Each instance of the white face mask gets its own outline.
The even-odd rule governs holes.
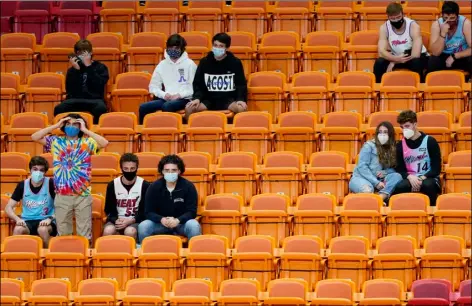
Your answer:
[[[172,183],[176,182],[178,178],[178,174],[176,173],[164,173],[164,178],[167,182]]]
[[[389,139],[389,138],[388,134],[378,134],[377,137],[380,144],[383,145],[387,143]]]
[[[410,129],[403,129],[403,136],[407,139],[409,139],[413,137],[415,133],[414,130]]]

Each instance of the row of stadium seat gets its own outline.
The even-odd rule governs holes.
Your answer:
[[[95,1],[60,1],[59,7],[54,7],[52,1],[2,1],[2,33],[13,31],[17,32],[34,33],[40,43],[44,35],[53,31],[66,31],[76,33],[83,37],[96,31],[122,33],[125,43],[129,43],[131,36],[137,32],[163,32],[167,35],[182,31],[203,31],[211,35],[225,31],[241,31],[254,32],[258,41],[266,32],[284,30],[299,33],[303,40],[310,31],[338,31],[343,37],[347,37],[355,30],[377,30],[386,19],[385,9],[390,1],[236,1],[232,1],[231,5],[227,5],[227,1],[200,1],[194,0],[185,5],[183,1],[146,1],[145,7],[140,7],[138,1],[103,1],[103,8],[97,7]],[[406,15],[416,20],[424,30],[429,31],[433,22],[439,17],[442,1],[403,1]],[[457,1],[461,6],[461,13],[467,16],[471,14],[469,1]]]
[[[322,306],[335,305],[339,306],[394,305],[429,305],[450,305],[463,306],[470,305],[471,299],[470,280],[462,281],[458,292],[452,292],[450,281],[435,279],[428,279],[415,281],[410,292],[406,292],[402,282],[390,279],[379,279],[366,281],[363,286],[363,293],[356,293],[353,282],[349,280],[337,279],[325,280],[318,282],[314,292],[308,288],[305,281],[297,279],[281,279],[269,281],[267,291],[260,291],[260,285],[256,280],[248,279],[235,279],[222,281],[220,291],[214,291],[212,281],[201,279],[192,278],[180,280],[175,282],[171,291],[166,291],[165,282],[157,279],[138,279],[127,281],[125,291],[119,291],[116,281],[109,279],[92,279],[81,281],[77,292],[71,291],[71,284],[67,280],[55,279],[46,279],[34,281],[31,292],[24,292],[24,286],[21,281],[12,279],[2,279],[1,287],[2,293],[1,301],[3,306],[11,306],[26,301],[33,305],[37,303],[50,303],[54,305],[68,304],[73,301],[77,306],[93,304],[94,306],[109,305],[116,305],[121,301],[123,306],[142,305],[162,305],[169,301],[171,305],[227,305],[253,306],[260,305],[301,305]]]
[[[322,279],[351,279],[355,285],[355,292],[360,292],[365,281],[370,279],[387,278],[396,279],[404,283],[406,289],[410,289],[415,279],[436,278],[448,280],[452,285],[453,290],[457,290],[463,280],[470,276],[470,249],[466,249],[463,239],[459,237],[444,235],[425,238],[424,249],[418,249],[414,238],[406,236],[395,236],[380,238],[376,251],[369,251],[369,243],[366,238],[357,236],[344,236],[331,239],[328,249],[324,249],[321,239],[315,236],[293,236],[285,239],[280,250],[272,237],[265,235],[252,235],[237,238],[234,250],[229,245],[226,237],[215,235],[200,235],[190,239],[188,249],[182,249],[182,243],[177,236],[160,235],[148,237],[143,240],[141,248],[136,249],[134,238],[116,235],[97,238],[94,249],[88,249],[87,240],[79,236],[56,237],[51,239],[49,249],[41,249],[42,241],[40,237],[27,235],[8,236],[4,241],[1,255],[2,277],[24,280],[26,290],[30,289],[33,281],[44,278],[66,278],[72,283],[72,290],[76,291],[80,280],[91,278],[111,278],[116,280],[121,291],[125,289],[126,281],[136,278],[159,278],[164,280],[170,291],[173,282],[183,278],[198,278],[213,281],[213,290],[218,290],[222,281],[227,279],[250,278],[258,280],[262,290],[266,289],[269,281],[279,278],[296,278],[305,280],[311,291]]]

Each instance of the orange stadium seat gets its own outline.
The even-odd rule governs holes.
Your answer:
[[[259,42],[263,34],[267,31],[269,20],[267,13],[268,2],[264,1],[233,0],[229,10],[228,19],[228,31],[241,31],[254,33],[256,40]]]
[[[151,96],[148,90],[151,78],[151,74],[143,72],[128,72],[117,75],[115,84],[111,94],[112,101],[111,106],[113,111],[118,112],[129,112],[137,114],[139,113],[139,106],[143,103],[150,101]]]
[[[279,128],[277,128],[274,143],[276,151],[288,151],[297,152],[303,155],[303,163],[307,163],[311,155],[316,149],[316,131],[317,117],[314,113],[298,111],[291,111],[280,115],[279,120]]]
[[[104,152],[97,155],[92,155],[91,159],[92,171],[92,176],[91,183],[92,193],[105,196],[106,192],[107,184],[117,176],[121,172],[119,163],[120,155],[116,153]]]
[[[15,11],[13,24],[14,32],[19,33],[23,32],[26,33],[32,33],[36,38],[37,43],[41,44],[43,36],[51,31],[52,23],[52,2],[46,1],[16,1],[17,6]]]
[[[28,112],[38,112],[46,114],[48,117],[49,122],[52,122],[54,115],[54,107],[62,102],[65,91],[65,76],[63,75],[51,72],[42,72],[40,73],[33,74],[28,77],[27,86],[25,92],[26,95],[25,100],[25,110]]]
[[[368,124],[366,131],[366,140],[374,138],[375,133],[377,126],[381,123],[385,121],[390,122],[394,127],[396,140],[400,140],[401,138],[402,132],[397,120],[399,113],[395,111],[383,111],[379,112],[372,113],[369,117]]]
[[[220,112],[212,112],[208,111],[206,112],[196,113],[192,114],[189,118],[185,141],[187,152],[196,151],[206,152],[212,155],[212,163],[216,163],[221,153],[225,153],[227,146],[227,136],[226,134],[227,118],[225,114]]]
[[[211,235],[201,235],[190,239],[188,251],[186,259],[186,278],[196,278],[210,280],[213,286],[213,291],[218,291],[221,282],[229,277],[227,274],[228,269],[227,265],[228,261],[227,254],[229,245],[228,244],[228,240],[225,236]]]
[[[70,305],[69,296],[71,288],[71,284],[68,280],[60,279],[40,279],[33,282],[31,289],[31,296],[28,297],[28,305],[37,306],[41,305],[48,306],[52,306],[56,305],[61,306],[66,306]]]
[[[298,33],[289,31],[278,31],[264,34],[262,37],[260,46],[258,50],[259,62],[258,60],[259,66],[258,67],[259,71],[275,71],[284,73],[286,77],[291,78],[293,74],[298,72],[300,52],[301,51],[300,38]]]
[[[299,111],[305,111],[316,114],[318,118],[316,123],[320,123],[323,116],[331,110],[329,88],[330,78],[331,78],[329,74],[325,72],[309,71],[293,74],[292,83],[289,92],[290,92],[289,103],[288,107],[290,112]]]
[[[109,145],[101,151],[106,152],[114,152],[121,155],[127,152],[137,152],[137,138],[136,131],[137,119],[135,114],[131,112],[110,112],[102,115],[99,120],[99,127],[97,131],[100,135],[104,137],[109,141]]]
[[[340,212],[339,225],[340,236],[361,236],[368,239],[372,248],[375,247],[378,238],[382,237],[382,226],[383,220],[380,212],[383,205],[382,199],[379,195],[373,194],[349,194],[344,198],[342,211]]]
[[[419,24],[422,29],[431,29],[432,24],[436,21],[440,12],[439,7],[440,1],[437,0],[433,1],[414,1],[408,0],[410,1],[405,1],[404,10],[405,15],[414,20]]]
[[[206,196],[211,193],[211,182],[210,165],[212,162],[212,158],[211,154],[204,152],[196,151],[191,152],[183,152],[178,154],[182,159],[185,165],[185,172],[183,175],[184,177],[193,183],[197,191],[199,200],[198,203],[199,207],[203,205],[203,202]]]
[[[257,51],[256,40],[254,33],[250,32],[244,32],[239,31],[235,32],[226,32],[231,38],[231,46],[229,50],[237,57],[241,60],[245,74],[246,80],[251,73],[256,71],[255,63]]]
[[[161,153],[153,152],[138,152],[140,153],[135,153],[139,160],[139,165],[137,175],[142,177],[144,179],[149,182],[153,182],[157,180],[160,175],[157,171],[159,162],[165,155]]]
[[[430,73],[426,76],[426,86],[424,90],[423,101],[425,111],[429,111],[432,110],[449,112],[453,117],[453,121],[457,122],[460,114],[464,111],[464,100],[465,94],[463,89],[464,83],[464,75],[462,72],[454,71],[438,71]]]
[[[152,305],[157,306],[163,304],[164,295],[166,286],[165,281],[158,279],[146,278],[148,279],[137,279],[129,280],[126,285],[126,294],[122,297],[123,306],[144,305]]]
[[[137,275],[139,279],[162,279],[165,283],[165,291],[170,291],[173,283],[181,278],[181,270],[183,262],[180,257],[182,246],[182,241],[180,237],[172,235],[158,235],[146,237],[141,243],[141,249],[136,263],[137,271]]]
[[[181,151],[181,145],[183,140],[181,135],[182,129],[182,116],[176,113],[160,112],[145,115],[143,127],[141,130],[141,136],[140,143],[142,152],[157,152],[165,154],[175,154]]]
[[[165,34],[158,32],[145,32],[132,35],[129,47],[126,52],[127,56],[127,72],[142,72],[152,74],[157,64],[163,59],[166,45],[167,38]]]
[[[39,130],[47,127],[47,117],[45,114],[33,112],[26,112],[13,115],[10,120],[10,128],[7,133],[7,143],[9,152],[22,152],[33,156],[41,154],[43,151],[43,145],[36,143],[31,140],[31,135]]]
[[[455,136],[456,148],[457,151],[466,150],[472,150],[471,142],[472,144],[472,129],[471,131],[472,123],[472,111],[462,113],[459,117],[459,127],[457,128]]]
[[[254,153],[258,157],[257,162],[261,164],[265,155],[271,151],[272,147],[272,136],[271,132],[272,128],[272,117],[270,113],[253,111],[249,112],[239,113],[234,116],[233,122],[233,126],[230,137],[230,147],[232,152],[241,151]]]
[[[460,14],[466,16],[470,21],[472,18],[472,9],[470,3],[470,1],[466,0],[455,0],[455,2],[457,2],[460,7]]]
[[[3,71],[0,75],[1,79],[0,82],[1,90],[0,88],[1,102],[1,112],[4,117],[4,123],[8,124],[10,121],[10,117],[14,114],[16,114],[23,110],[22,102],[20,99],[20,76],[16,74],[10,73],[3,73]]]
[[[420,82],[420,78],[418,74],[410,71],[395,71],[384,74],[381,81],[379,103],[379,111],[392,111],[401,112],[402,110],[409,109],[416,111],[420,110],[419,95],[418,87]]]
[[[212,40],[211,42],[212,37],[206,32],[192,31],[185,32],[179,33],[187,42],[186,52],[188,53],[189,58],[193,60],[197,66],[201,59],[207,55],[207,53],[211,51],[212,45]]]
[[[431,36],[430,32],[421,31],[422,41],[423,41],[423,45],[428,49],[430,44],[430,34]]]
[[[333,81],[342,70],[343,62],[342,52],[344,37],[343,39],[342,34],[336,31],[316,31],[308,34],[302,47],[302,63],[303,71],[307,72],[311,71],[326,72],[331,76],[331,81]]]
[[[362,118],[361,114],[347,111],[342,111],[340,112],[335,112],[326,114],[323,119],[324,127],[321,128],[321,132],[320,141],[321,151],[339,151],[348,154],[349,162],[354,160],[355,156],[359,153],[361,136],[359,130],[361,126]]]
[[[186,13],[186,20],[185,25],[186,31],[195,31],[206,32],[212,37],[216,34],[221,32],[224,30],[224,26],[225,20],[224,21],[223,9],[225,5],[225,2],[221,0],[212,1],[198,0],[193,0],[188,2],[188,9]]]
[[[401,305],[401,302],[404,298],[404,284],[400,281],[393,279],[377,279],[364,282],[363,289],[364,297],[359,301],[359,306],[382,305]]]
[[[302,40],[304,40],[307,34],[312,31],[313,25],[314,12],[313,1],[275,1],[275,8],[272,16],[273,22],[272,27],[272,31],[290,31],[299,33]]]
[[[247,99],[249,111],[261,111],[271,113],[274,124],[278,120],[278,116],[285,111],[286,107],[285,103],[286,101],[286,96],[285,92],[286,88],[286,77],[282,72],[265,71],[263,72],[257,72],[250,75],[247,83],[248,85],[248,95]]]
[[[330,241],[336,233],[336,218],[334,214],[335,208],[337,203],[335,197],[331,195],[311,193],[312,194],[305,194],[298,197],[293,218],[293,235],[305,235],[316,236],[320,238],[322,243],[319,247],[323,249],[328,246]]]
[[[466,151],[461,151],[450,153],[446,167],[446,171],[445,182],[446,193],[466,193],[470,194],[472,191],[471,182],[472,184],[472,171],[471,167],[472,163],[471,161],[472,153],[471,149]]]
[[[327,262],[328,269],[327,276],[328,279],[349,279],[353,281],[357,292],[361,290],[364,281],[368,280],[368,260],[367,252],[369,248],[369,242],[367,238],[355,236],[343,236],[331,239],[329,247],[329,252]]]
[[[313,306],[326,306],[330,305],[345,306],[355,306],[354,297],[354,293],[357,292],[355,283],[351,280],[347,279],[326,279],[318,282],[315,287],[316,297],[312,299],[310,304]]]
[[[68,69],[71,65],[68,59],[68,55],[74,53],[74,46],[77,41],[80,40],[80,36],[76,33],[57,32],[55,33],[50,33],[45,35],[43,39],[43,44],[40,50],[40,72],[51,72],[66,75]]]
[[[223,281],[220,286],[220,294],[217,300],[218,305],[225,306],[235,305],[248,306],[255,306],[259,305],[259,301],[258,297],[260,292],[260,286],[258,281],[256,280],[240,278],[241,279],[232,279]]]
[[[5,278],[0,279],[0,301],[1,305],[8,306],[17,306],[22,305],[23,301],[22,302],[22,297],[24,293],[24,285],[23,281],[15,279]]]
[[[79,282],[87,278],[88,272],[88,241],[85,237],[77,236],[59,236],[51,238],[48,251],[42,264],[46,278],[51,278],[64,279],[70,282],[71,290],[76,292]]]
[[[322,240],[318,237],[309,235],[304,236],[292,236],[284,239],[282,248],[283,252],[280,257],[280,269],[279,278],[285,278],[300,279],[306,281],[309,289],[308,291],[312,291],[316,283],[322,279],[324,268],[321,255],[324,244]]]
[[[344,195],[348,193],[347,176],[347,166],[350,160],[348,154],[344,152],[334,151],[322,151],[311,154],[310,160],[307,171],[307,193],[320,193],[334,195],[338,204],[343,202]]]
[[[245,203],[249,203],[252,196],[256,194],[257,188],[257,176],[256,171],[257,159],[257,155],[251,152],[229,152],[221,154],[215,172],[215,193],[228,193],[241,196]]]
[[[277,246],[281,246],[283,239],[289,235],[290,218],[288,216],[287,211],[290,204],[288,196],[272,193],[265,193],[252,197],[249,208],[247,212],[247,235],[267,235],[273,237]]]
[[[9,236],[4,239],[2,253],[0,254],[2,270],[1,275],[2,278],[10,278],[20,280],[24,282],[25,288],[26,291],[30,291],[32,283],[36,280],[42,277],[40,266],[40,253],[43,243],[39,236],[25,235],[18,235],[14,236]]]
[[[146,1],[145,6],[143,12],[143,17],[142,22],[143,32],[159,32],[163,33],[168,36],[179,32],[181,28],[182,17],[179,12],[180,8],[180,1],[172,0],[174,1]]]
[[[372,72],[375,60],[378,56],[378,50],[379,30],[371,30],[369,31],[361,31],[352,33],[349,38],[350,42],[345,45],[347,52],[347,63],[346,61],[347,71],[357,71]]]
[[[11,195],[15,189],[18,183],[24,180],[28,177],[29,171],[29,164],[31,155],[24,153],[12,152],[0,153],[1,193],[4,194]]]
[[[133,264],[135,248],[135,241],[132,237],[117,235],[107,236],[97,238],[95,244],[95,252],[92,256],[92,263],[93,267],[91,272],[93,278],[110,278],[115,279],[118,283],[120,290],[124,290],[127,281],[134,278],[134,271],[135,269]],[[79,292],[80,290],[80,283],[79,285]]]
[[[13,222],[6,214],[5,212],[5,208],[10,199],[10,196],[3,194],[1,196],[1,204],[0,225],[0,243],[4,243],[3,242],[6,237],[10,236],[12,232]],[[18,213],[21,208],[17,207],[17,208],[14,213]],[[2,193],[3,191],[3,183],[2,185]]]
[[[2,152],[6,151],[6,139],[7,135],[6,133],[5,122],[3,114],[0,111],[0,130],[1,128],[0,135],[0,152]]]
[[[387,18],[386,17],[386,7],[392,2],[388,1],[371,1],[365,0],[361,1],[361,5],[358,9],[359,13],[359,28],[361,31],[366,30],[376,30],[378,31],[381,25],[386,22]]]
[[[319,1],[319,4],[315,11],[317,16],[315,18],[316,22],[315,27],[317,31],[336,31],[341,33],[343,38],[349,36],[353,30],[354,21],[353,2],[339,1]]]
[[[251,235],[240,237],[236,240],[235,249],[232,255],[231,268],[232,278],[245,278],[257,280],[261,286],[261,290],[265,291],[270,280],[275,279],[276,273],[276,268],[274,258],[275,241],[273,237],[264,235]]]
[[[130,38],[135,32],[137,28],[137,18],[136,14],[138,10],[138,2],[132,1],[103,1],[103,8],[100,12],[100,32],[110,32],[122,34],[124,43],[129,43]]]
[[[169,299],[171,305],[179,306],[182,305],[206,305],[210,304],[211,290],[212,292],[212,285],[211,281],[203,279],[190,278],[176,281],[173,285],[173,295]]]
[[[308,291],[307,284],[304,280],[296,279],[277,279],[269,282],[267,291],[268,293],[268,298],[264,300],[264,305],[285,305],[302,306],[307,304],[306,296]]]
[[[96,194],[92,194],[93,201],[92,204],[92,238],[91,245],[95,245],[95,240],[101,236],[103,227],[105,222],[104,221],[105,217],[106,217],[104,212],[105,202],[105,196],[100,195]]]
[[[265,157],[263,166],[261,173],[260,189],[262,193],[275,193],[286,196],[290,199],[290,203],[295,203],[298,196],[302,194],[304,175],[302,174],[303,156],[300,152],[280,151],[267,154]]]
[[[201,218],[200,222],[202,229],[204,235],[218,235],[226,237],[228,239],[230,248],[234,246],[234,241],[242,235],[244,231],[243,225],[245,220],[241,213],[242,208],[244,204],[242,197],[234,194],[217,194],[213,195],[210,195],[205,198],[204,209],[201,213]]]
[[[422,246],[424,239],[430,235],[430,226],[427,213],[427,208],[430,204],[429,198],[425,195],[420,193],[407,193],[403,194],[398,194],[391,197],[389,201],[390,211],[388,212],[386,220],[387,224],[387,236],[398,235],[406,235],[415,238],[419,246]]]
[[[79,288],[77,294],[74,299],[74,304],[78,306],[112,306],[116,305],[117,294],[117,290],[119,289],[117,281],[112,279],[106,278],[96,278],[80,281]]]
[[[433,225],[434,223],[434,233],[437,235],[452,235],[464,239],[466,247],[471,247],[471,214],[472,208],[471,195],[469,194],[455,193],[449,193],[438,196],[436,210],[434,214]]]
[[[12,73],[20,76],[21,84],[26,84],[28,77],[32,74],[36,72],[36,64],[37,58],[35,54],[36,46],[36,39],[34,34],[26,33],[11,33],[1,35],[1,46],[0,50],[1,66],[1,72]]]
[[[417,113],[418,122],[418,126],[421,130],[423,132],[430,136],[435,138],[439,144],[442,160],[446,164],[449,153],[453,151],[452,142],[453,139],[451,134],[452,124],[452,118],[451,114],[446,112],[440,111],[425,111]]]
[[[338,75],[333,102],[335,112],[340,111],[346,111],[360,114],[362,122],[366,122],[370,114],[374,108],[373,102],[375,98],[374,93],[375,77],[374,73],[357,71],[347,71],[349,72],[344,72]]]

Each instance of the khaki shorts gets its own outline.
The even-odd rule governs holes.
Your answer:
[[[59,236],[73,235],[73,218],[75,215],[76,225],[76,231],[77,235],[82,236],[90,240],[92,239],[92,207],[93,199],[91,195],[82,197],[83,196],[72,196],[56,195],[54,205],[55,203],[55,211],[57,228]]]

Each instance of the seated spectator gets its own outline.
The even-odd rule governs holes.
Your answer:
[[[197,211],[198,196],[195,186],[189,181],[181,176],[185,171],[185,166],[183,160],[176,155],[169,155],[162,158],[158,166],[158,172],[163,176],[149,186],[145,199],[145,216],[146,220],[140,223],[138,229],[139,238],[140,244],[147,237],[152,235],[171,234],[176,234],[184,236],[190,239],[195,236],[201,235],[201,228],[198,222],[195,220]]]
[[[186,109],[186,115],[187,119],[193,113],[208,110],[216,111],[229,110],[236,114],[247,110],[247,86],[243,66],[240,59],[234,56],[231,52],[227,51],[231,44],[231,37],[225,33],[219,33],[212,38],[213,46],[212,51],[205,57],[199,63],[193,83],[193,88],[194,92],[193,97],[194,100],[187,104]]]
[[[384,73],[392,71],[396,69],[407,69],[419,74],[420,78],[423,80],[423,72],[426,67],[428,59],[427,50],[423,44],[420,27],[415,21],[404,16],[401,4],[397,3],[392,3],[387,6],[387,13],[388,21],[380,27],[378,46],[379,57],[375,62],[373,71],[376,77],[376,82],[380,83]]]
[[[415,112],[408,110],[400,113],[397,120],[403,131],[404,138],[397,144],[396,153],[396,171],[402,175],[403,179],[395,188],[393,194],[397,194],[411,192],[420,192],[428,196],[430,200],[430,205],[435,206],[437,197],[441,190],[439,178],[441,170],[441,155],[440,148],[435,138],[427,135],[419,131],[417,125],[417,116]]]
[[[459,5],[453,1],[445,1],[442,7],[442,16],[438,21],[433,23],[431,30],[430,45],[430,50],[433,55],[429,58],[428,67],[428,73],[436,71],[452,69],[459,69],[464,70],[472,74],[471,31],[471,21],[459,14]]]
[[[122,176],[116,178],[108,184],[106,193],[105,212],[107,218],[107,222],[104,227],[103,236],[119,234],[123,234],[137,239],[138,224],[143,220],[144,214],[144,199],[149,183],[137,175],[139,160],[135,154],[131,153],[124,153],[120,159],[120,167],[122,172]]]
[[[349,183],[349,189],[354,193],[374,193],[376,190],[382,198],[386,202],[397,184],[402,180],[402,176],[394,170],[396,163],[396,148],[395,131],[393,125],[386,121],[379,124],[376,129],[375,138],[365,143],[362,148],[359,156],[359,160],[355,168],[351,179]]]
[[[94,119],[94,123],[98,124],[100,116],[108,111],[105,102],[105,88],[109,78],[108,68],[100,62],[92,60],[92,44],[87,40],[79,40],[74,46],[75,55],[71,55],[69,61],[72,66],[68,69],[66,77],[66,100],[56,106],[54,110],[54,115],[69,112],[88,112],[92,114]]]
[[[49,178],[44,176],[49,167],[47,160],[40,156],[35,156],[30,159],[29,166],[31,176],[26,180],[19,182],[5,208],[5,212],[11,220],[16,222],[12,235],[38,235],[43,240],[44,248],[47,248],[51,236],[55,236],[57,234],[54,216],[55,209],[54,204],[55,191],[53,181]],[[21,200],[23,201],[21,207],[22,209],[21,216],[17,216],[14,210]]]
[[[159,99],[142,104],[139,109],[139,116],[140,124],[143,124],[145,115],[161,110],[167,112],[176,112],[184,109],[187,103],[191,100],[193,93],[193,87],[192,85],[197,66],[188,56],[187,52],[185,52],[186,42],[184,38],[178,34],[173,34],[168,39],[166,45],[166,51],[164,55],[165,59],[160,62],[155,69],[149,87],[149,92]]]

